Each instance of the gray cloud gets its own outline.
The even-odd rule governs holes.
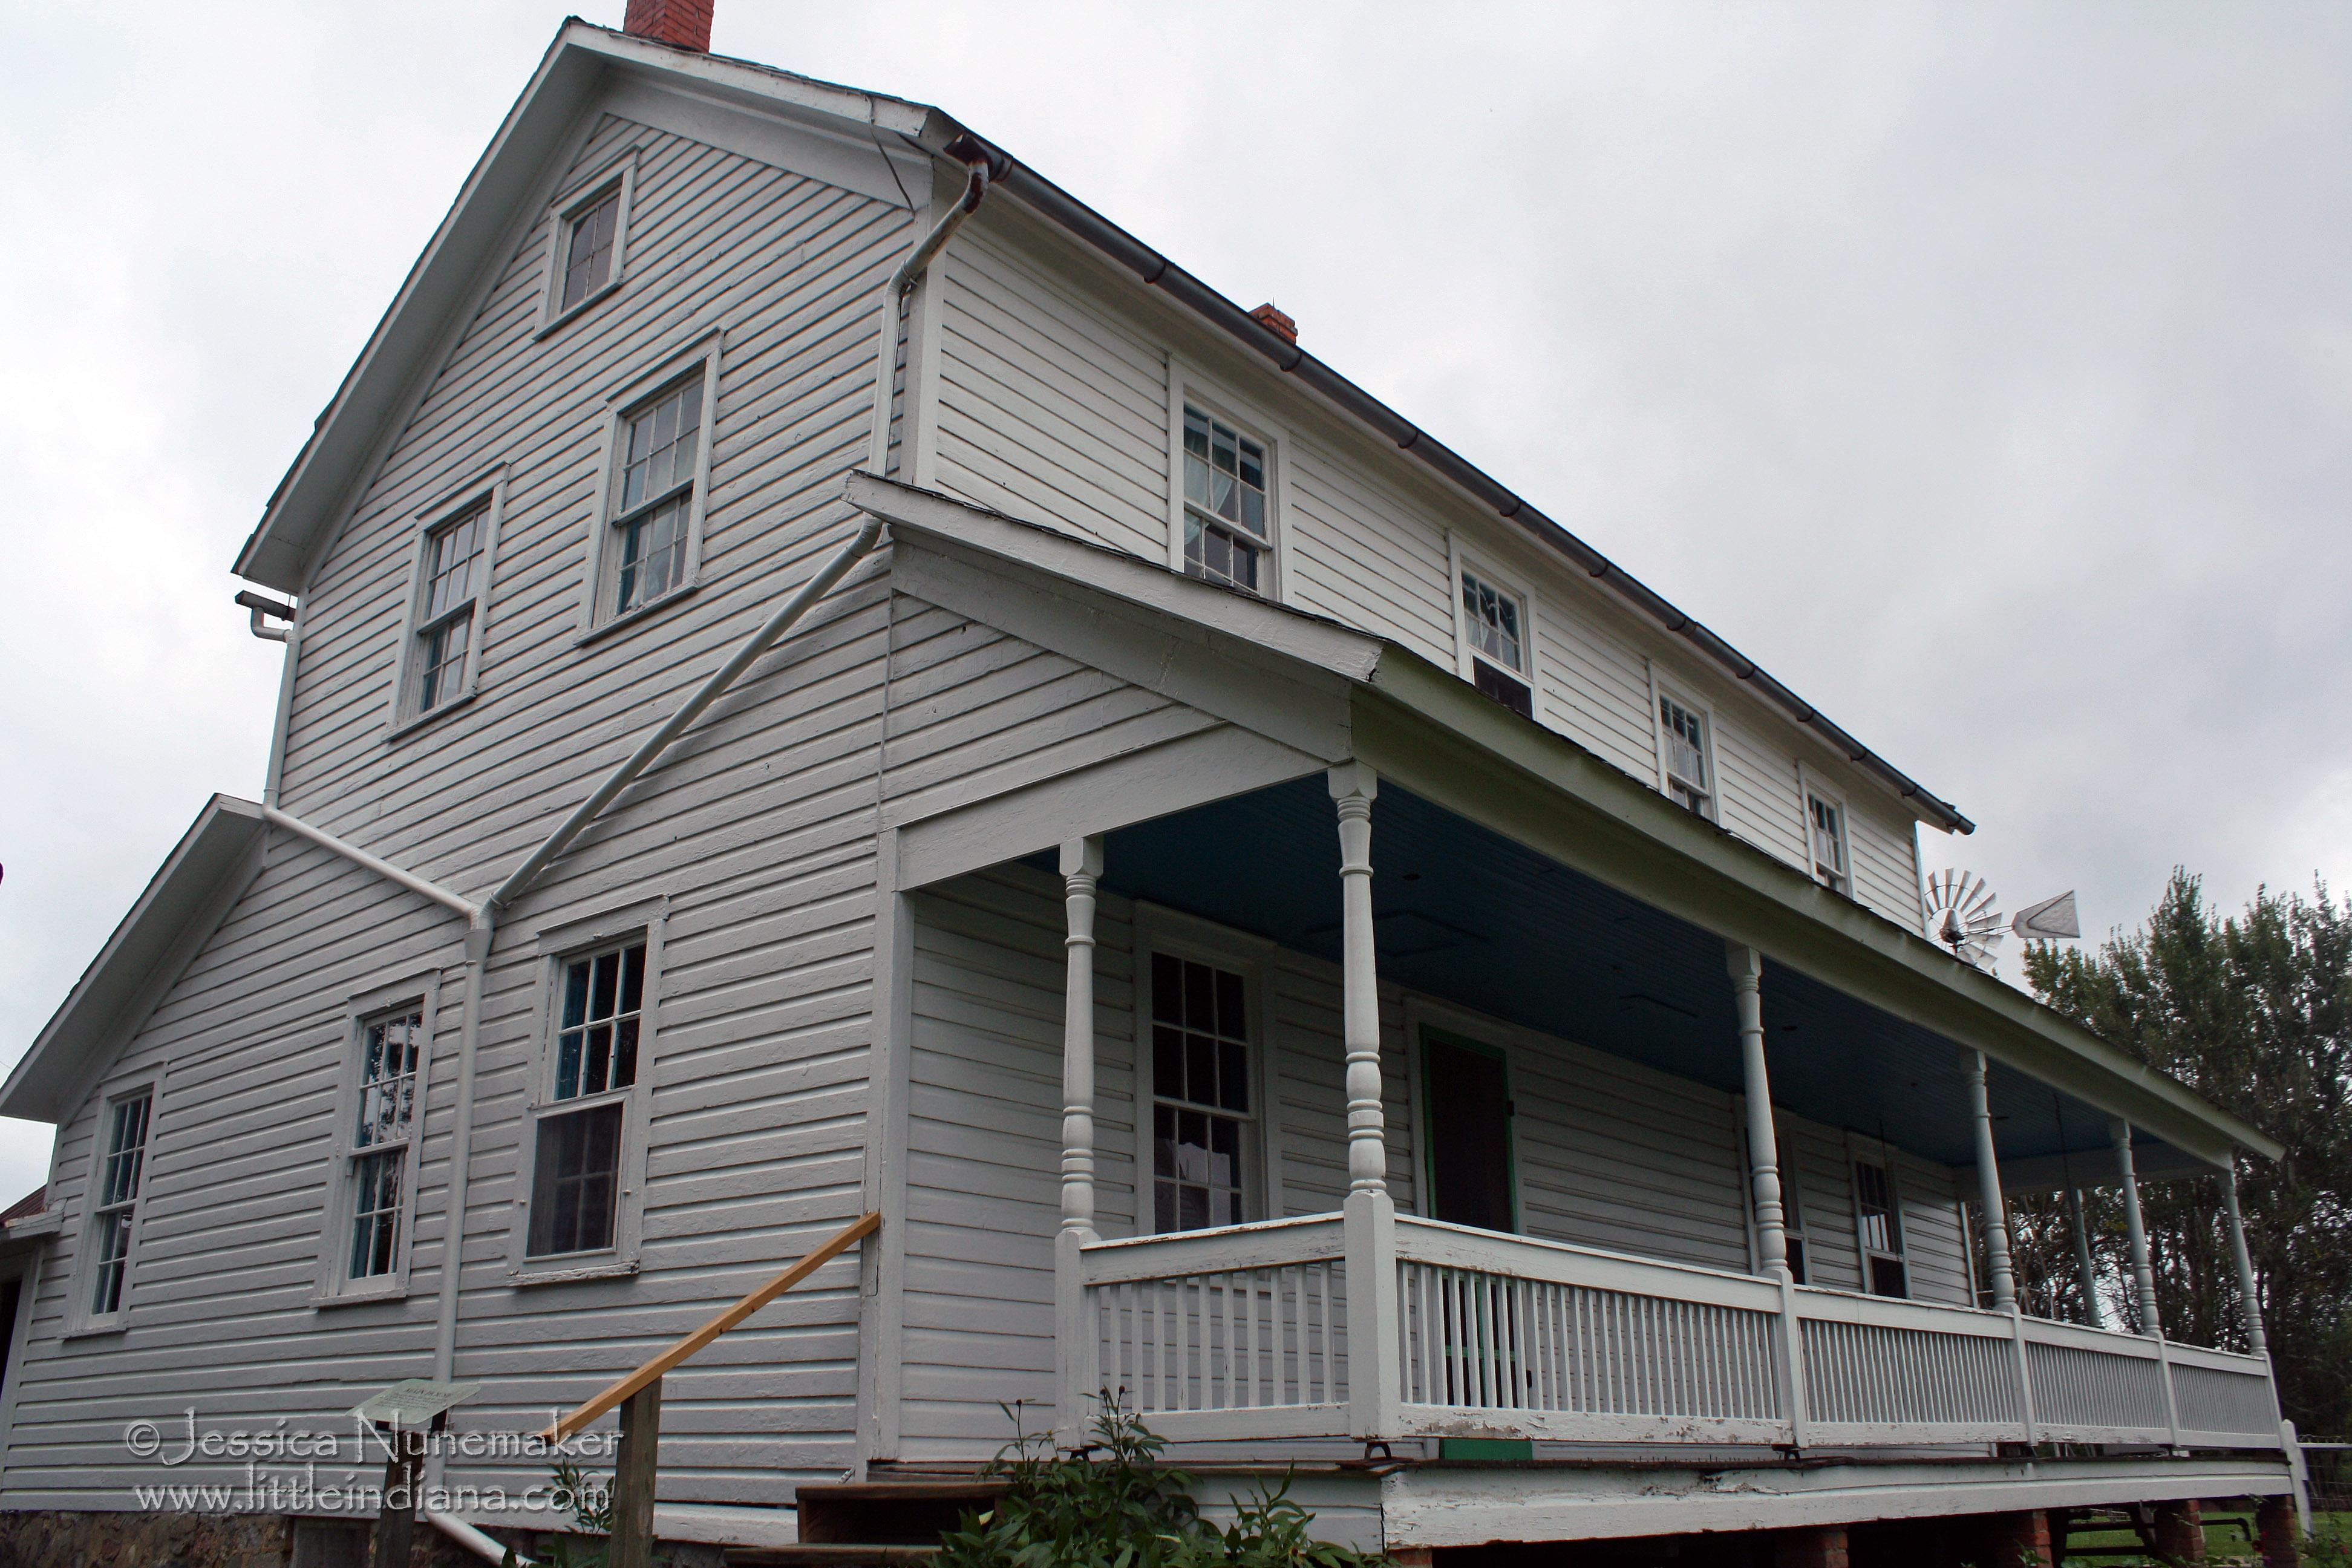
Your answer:
[[[1927,860],[1990,872],[2010,905],[2074,884],[2095,931],[2139,918],[2175,861],[2203,871],[2226,901],[2345,866],[2352,844],[2344,500],[2352,490],[2352,194],[2345,179],[2352,16],[2339,8],[1335,5],[850,7],[720,0],[720,49],[944,105],[1242,300],[1282,302],[1316,349],[1687,607],[1984,825],[1974,841],[1927,837]],[[0,732],[0,1057],[23,1048],[211,789],[257,791],[278,664],[228,605],[227,560],[558,23],[556,9],[423,4],[355,11],[257,3],[232,27],[189,28],[184,5],[15,11],[0,51],[0,201],[16,218],[0,257],[0,471],[9,475]],[[41,1129],[0,1131],[0,1200],[40,1179]]]

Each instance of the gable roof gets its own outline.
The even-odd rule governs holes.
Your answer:
[[[692,92],[796,120],[853,125],[876,139],[888,132],[906,149],[942,159],[961,137],[988,157],[994,187],[1268,363],[1343,421],[1395,447],[1449,489],[1489,509],[1801,728],[1810,731],[1926,820],[1947,831],[1973,832],[1973,822],[1836,724],[1727,641],[1375,396],[997,146],[937,109],[739,60],[673,47],[572,19],[567,19],[284,478],[233,567],[238,576],[296,594],[391,433],[385,426],[438,366],[450,316],[519,240],[524,196],[543,175],[574,119],[612,75],[656,76]]]
[[[266,831],[260,805],[217,794],[208,802],[0,1089],[0,1115],[55,1122],[68,1115],[111,1049],[145,1019],[257,870]]]

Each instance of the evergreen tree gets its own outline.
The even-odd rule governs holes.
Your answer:
[[[2028,984],[2049,1005],[2277,1139],[2287,1150],[2281,1161],[2241,1160],[2241,1202],[2284,1414],[2307,1436],[2352,1431],[2352,909],[2336,906],[2323,883],[2309,899],[2261,890],[2241,917],[2219,918],[2204,905],[2199,879],[2177,868],[2146,926],[2089,952],[2038,943],[2025,958]],[[2144,1183],[2142,1191],[2165,1333],[2192,1342],[2242,1346],[2234,1269],[2218,1177]],[[2015,1217],[2020,1288],[2029,1310],[2080,1318],[2080,1282],[2061,1198],[2022,1202]],[[2124,1279],[2125,1235],[2118,1193],[2084,1195],[2111,1319],[2134,1315]]]

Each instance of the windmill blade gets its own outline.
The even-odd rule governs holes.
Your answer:
[[[2011,923],[2011,928],[2021,938],[2036,939],[2080,938],[2081,933],[2074,889],[2032,905],[2019,912]]]

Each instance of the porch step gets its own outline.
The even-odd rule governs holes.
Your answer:
[[[988,1510],[1007,1489],[1002,1481],[958,1479],[803,1485],[797,1494],[800,1542],[806,1546],[872,1546],[935,1548],[942,1532],[956,1528],[966,1512]]]
[[[737,1546],[725,1549],[722,1561],[730,1568],[883,1568],[929,1563],[938,1554],[936,1546],[842,1543],[824,1543],[764,1547]]]

